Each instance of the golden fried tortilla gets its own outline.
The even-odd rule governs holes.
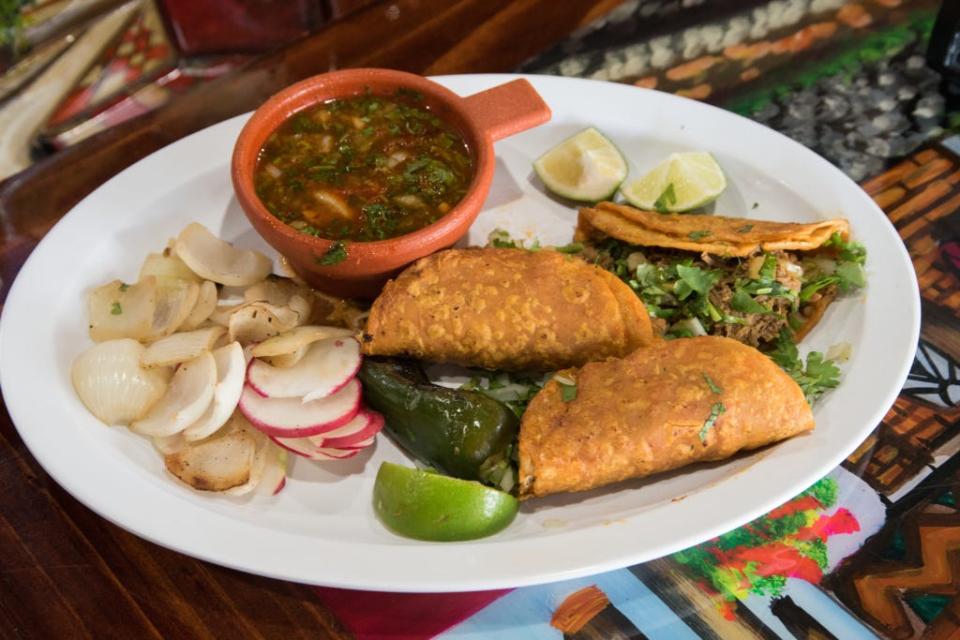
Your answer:
[[[837,231],[846,240],[849,236],[849,223],[844,218],[811,223],[786,223],[708,215],[668,214],[646,211],[609,202],[602,202],[593,207],[581,208],[578,220],[577,239],[585,240],[605,235],[635,245],[684,250],[730,257],[744,257],[760,251],[805,251],[817,249]]]
[[[403,356],[491,369],[524,370],[549,370],[581,365],[590,361],[625,355],[655,340],[648,313],[639,298],[615,276],[582,260],[551,250],[529,251],[520,249],[475,248],[443,251],[419,260],[387,285],[373,304],[363,338],[363,352],[369,355]]]
[[[660,342],[619,359],[596,362],[559,374],[576,382],[576,398],[564,403],[560,384],[553,378],[532,400],[522,419],[519,441],[520,499],[570,491],[582,491],[633,478],[640,478],[697,462],[726,459],[741,450],[755,449],[814,428],[813,414],[799,386],[769,358],[753,348],[728,338],[708,336]]]

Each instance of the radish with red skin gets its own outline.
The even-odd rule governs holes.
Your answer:
[[[373,439],[383,428],[385,421],[382,415],[375,412],[369,411],[366,422],[362,429],[349,434],[340,435],[339,433],[333,432],[322,435],[322,447],[327,448],[347,449],[362,448],[359,444]]]
[[[309,437],[295,438],[288,438],[272,437],[272,439],[277,445],[302,457],[312,460],[329,460],[344,459],[352,457],[357,454],[360,450],[345,450],[321,447],[314,439]]]
[[[302,398],[304,403],[334,394],[356,376],[362,361],[359,344],[355,339],[347,337],[335,337],[314,342],[303,357],[294,365],[287,367],[275,367],[257,358],[253,359],[247,370],[247,384],[264,397],[275,398]]]
[[[316,435],[331,431],[346,424],[354,418],[360,410],[361,386],[358,380],[352,378],[341,390],[328,397],[303,403],[300,398],[266,398],[259,395],[249,385],[245,387],[240,399],[239,408],[252,425],[268,435],[280,438],[296,438]]]

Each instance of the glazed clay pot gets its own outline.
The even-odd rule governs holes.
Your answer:
[[[304,80],[276,94],[256,110],[239,135],[232,155],[232,180],[239,203],[256,231],[288,261],[299,276],[318,289],[339,296],[357,298],[374,298],[388,279],[417,259],[453,245],[464,235],[481,210],[492,182],[495,164],[493,142],[546,122],[552,116],[549,109],[527,80],[518,79],[464,98],[436,83],[417,75],[385,69],[351,69],[327,73]],[[423,93],[425,106],[460,132],[466,142],[473,159],[474,175],[464,198],[439,220],[419,230],[390,239],[367,242],[345,241],[346,259],[336,264],[323,266],[319,261],[331,247],[333,241],[301,233],[279,220],[266,209],[255,193],[253,177],[259,151],[271,133],[293,114],[327,100],[358,95],[367,91],[388,96],[403,87]]]

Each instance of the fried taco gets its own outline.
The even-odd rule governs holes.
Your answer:
[[[708,215],[665,214],[604,202],[580,210],[576,239],[587,244],[584,257],[618,275],[639,295],[659,326],[670,336],[721,335],[761,348],[772,345],[786,333],[797,342],[814,327],[835,297],[864,286],[865,248],[850,241],[850,224],[843,218],[810,223],[785,223]]]
[[[630,288],[608,271],[557,251],[485,248],[441,251],[417,261],[389,283],[373,303],[362,341],[364,352],[369,355],[402,356],[490,369],[521,370],[555,370],[609,357],[623,356],[655,340],[648,312]]]
[[[815,419],[800,387],[773,361],[755,349],[728,338],[709,336],[660,342],[622,358],[590,363],[581,368],[559,372],[533,399],[522,418],[519,439],[519,494],[522,499],[562,492],[582,491],[682,467],[691,463],[725,459],[742,450],[755,449],[812,429]]]

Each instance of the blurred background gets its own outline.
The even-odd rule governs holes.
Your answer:
[[[608,0],[568,4],[589,6],[578,14],[571,35],[543,51],[528,51],[522,60],[469,59],[464,64],[434,65],[434,72],[522,71],[597,78],[654,88],[713,102],[777,128],[829,158],[857,181],[879,172],[889,158],[902,157],[949,125],[938,64],[928,65],[926,59],[940,2],[933,0]],[[455,14],[470,2],[446,2],[440,16],[428,2],[361,0],[1,0],[0,11],[0,178],[9,176],[39,159],[165,104],[200,85],[239,72],[255,58],[360,14],[378,13],[384,22],[397,22],[396,38],[406,38],[405,13],[421,24]],[[317,71],[347,64],[335,54],[314,62]],[[524,1],[487,3],[522,17]],[[953,30],[946,30],[937,54],[946,59]],[[396,66],[416,66],[401,56]]]

